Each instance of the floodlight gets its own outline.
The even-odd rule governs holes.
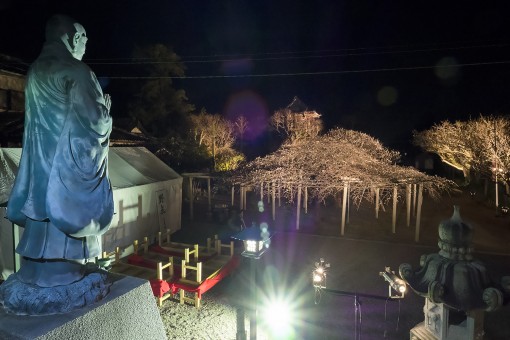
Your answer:
[[[325,262],[324,258],[320,258],[319,262],[315,262],[315,268],[312,273],[312,277],[313,285],[316,288],[326,288],[326,276],[327,270],[330,266],[330,264]]]
[[[395,273],[396,272],[391,271],[390,267],[386,267],[384,271],[380,272],[380,276],[382,276],[388,283],[388,297],[393,298],[403,298],[407,289],[405,281],[398,277]],[[401,295],[393,295],[392,293],[392,289],[396,292]]]

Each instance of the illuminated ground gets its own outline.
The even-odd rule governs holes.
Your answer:
[[[318,338],[335,339],[409,339],[409,329],[423,320],[423,299],[410,292],[402,300],[394,301],[363,297],[367,295],[387,297],[388,287],[378,273],[388,266],[397,271],[399,264],[406,262],[418,267],[420,255],[437,252],[437,227],[440,221],[449,218],[453,211],[453,204],[460,205],[462,219],[475,227],[474,247],[478,251],[474,256],[483,262],[494,277],[510,274],[510,216],[496,216],[493,209],[465,195],[445,198],[442,202],[424,202],[420,242],[414,242],[414,220],[410,228],[405,225],[405,207],[399,207],[395,235],[391,231],[391,204],[378,220],[374,219],[373,207],[367,206],[352,209],[345,236],[340,237],[340,210],[333,202],[326,207],[312,204],[308,214],[302,216],[300,230],[296,232],[294,208],[288,207],[278,208],[276,222],[269,221],[266,215],[248,211],[245,216],[245,223],[266,221],[279,232],[274,236],[270,249],[259,262],[259,278],[262,289],[259,295],[260,305],[264,303],[264,297],[271,299],[284,296],[295,311],[294,337],[298,339],[314,339]],[[181,313],[181,317],[169,318],[173,324],[168,330],[169,336],[180,326],[175,323],[183,323],[193,328],[193,317],[197,320],[196,333],[188,333],[180,336],[215,338],[215,329],[223,327],[225,338],[235,338],[235,303],[240,302],[249,290],[249,264],[245,263],[237,275],[221,283],[210,292],[210,309],[201,312],[192,311],[184,306],[172,308],[173,302],[169,302],[162,311],[162,315],[168,313]],[[226,231],[226,223],[208,222],[206,216],[195,216],[194,222],[188,220],[184,211],[183,229],[174,236],[188,242],[195,240],[202,242],[208,236]],[[323,293],[319,303],[315,303],[314,290],[310,283],[310,276],[315,263],[321,256],[331,263],[327,287],[342,294]],[[510,327],[506,321],[510,318],[510,306],[501,311],[486,314],[485,322],[488,339],[510,339]],[[199,201],[194,212],[208,211]],[[355,309],[355,295],[359,304]],[[257,204],[252,196],[252,206]]]

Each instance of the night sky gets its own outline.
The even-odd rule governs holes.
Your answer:
[[[241,112],[263,120],[297,96],[311,108],[321,113],[328,128],[336,125],[369,133],[390,147],[404,151],[409,144],[412,129],[422,130],[445,119],[464,119],[481,114],[510,114],[509,84],[510,74],[510,22],[505,2],[453,2],[447,6],[444,1],[279,1],[256,0],[208,1],[204,0],[170,1],[44,1],[0,0],[0,53],[20,58],[29,64],[37,57],[44,40],[44,28],[47,18],[55,13],[65,13],[77,19],[86,28],[89,38],[85,60],[101,79],[105,90],[113,95],[113,115],[121,116],[123,112],[116,112],[115,100],[130,94],[122,93],[122,78],[135,74],[136,65],[120,64],[128,61],[134,46],[161,43],[171,46],[184,62],[188,79],[175,80],[175,85],[186,90],[189,100],[199,109],[204,106],[208,112],[233,117]]]

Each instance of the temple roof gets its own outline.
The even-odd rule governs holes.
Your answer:
[[[296,96],[295,96],[292,101],[287,107],[291,112],[296,113],[301,113],[307,111],[308,111],[308,106],[304,103]]]

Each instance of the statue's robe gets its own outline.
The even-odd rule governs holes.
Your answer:
[[[105,103],[102,90],[93,72],[82,61],[75,59],[61,41],[50,41],[45,44],[39,57],[30,67],[25,91],[26,107],[22,154],[19,169],[7,208],[7,218],[25,229],[16,251],[21,255],[34,259],[84,259],[100,255],[100,235],[107,231],[113,215],[113,198],[108,173],[107,158],[112,121]]]

